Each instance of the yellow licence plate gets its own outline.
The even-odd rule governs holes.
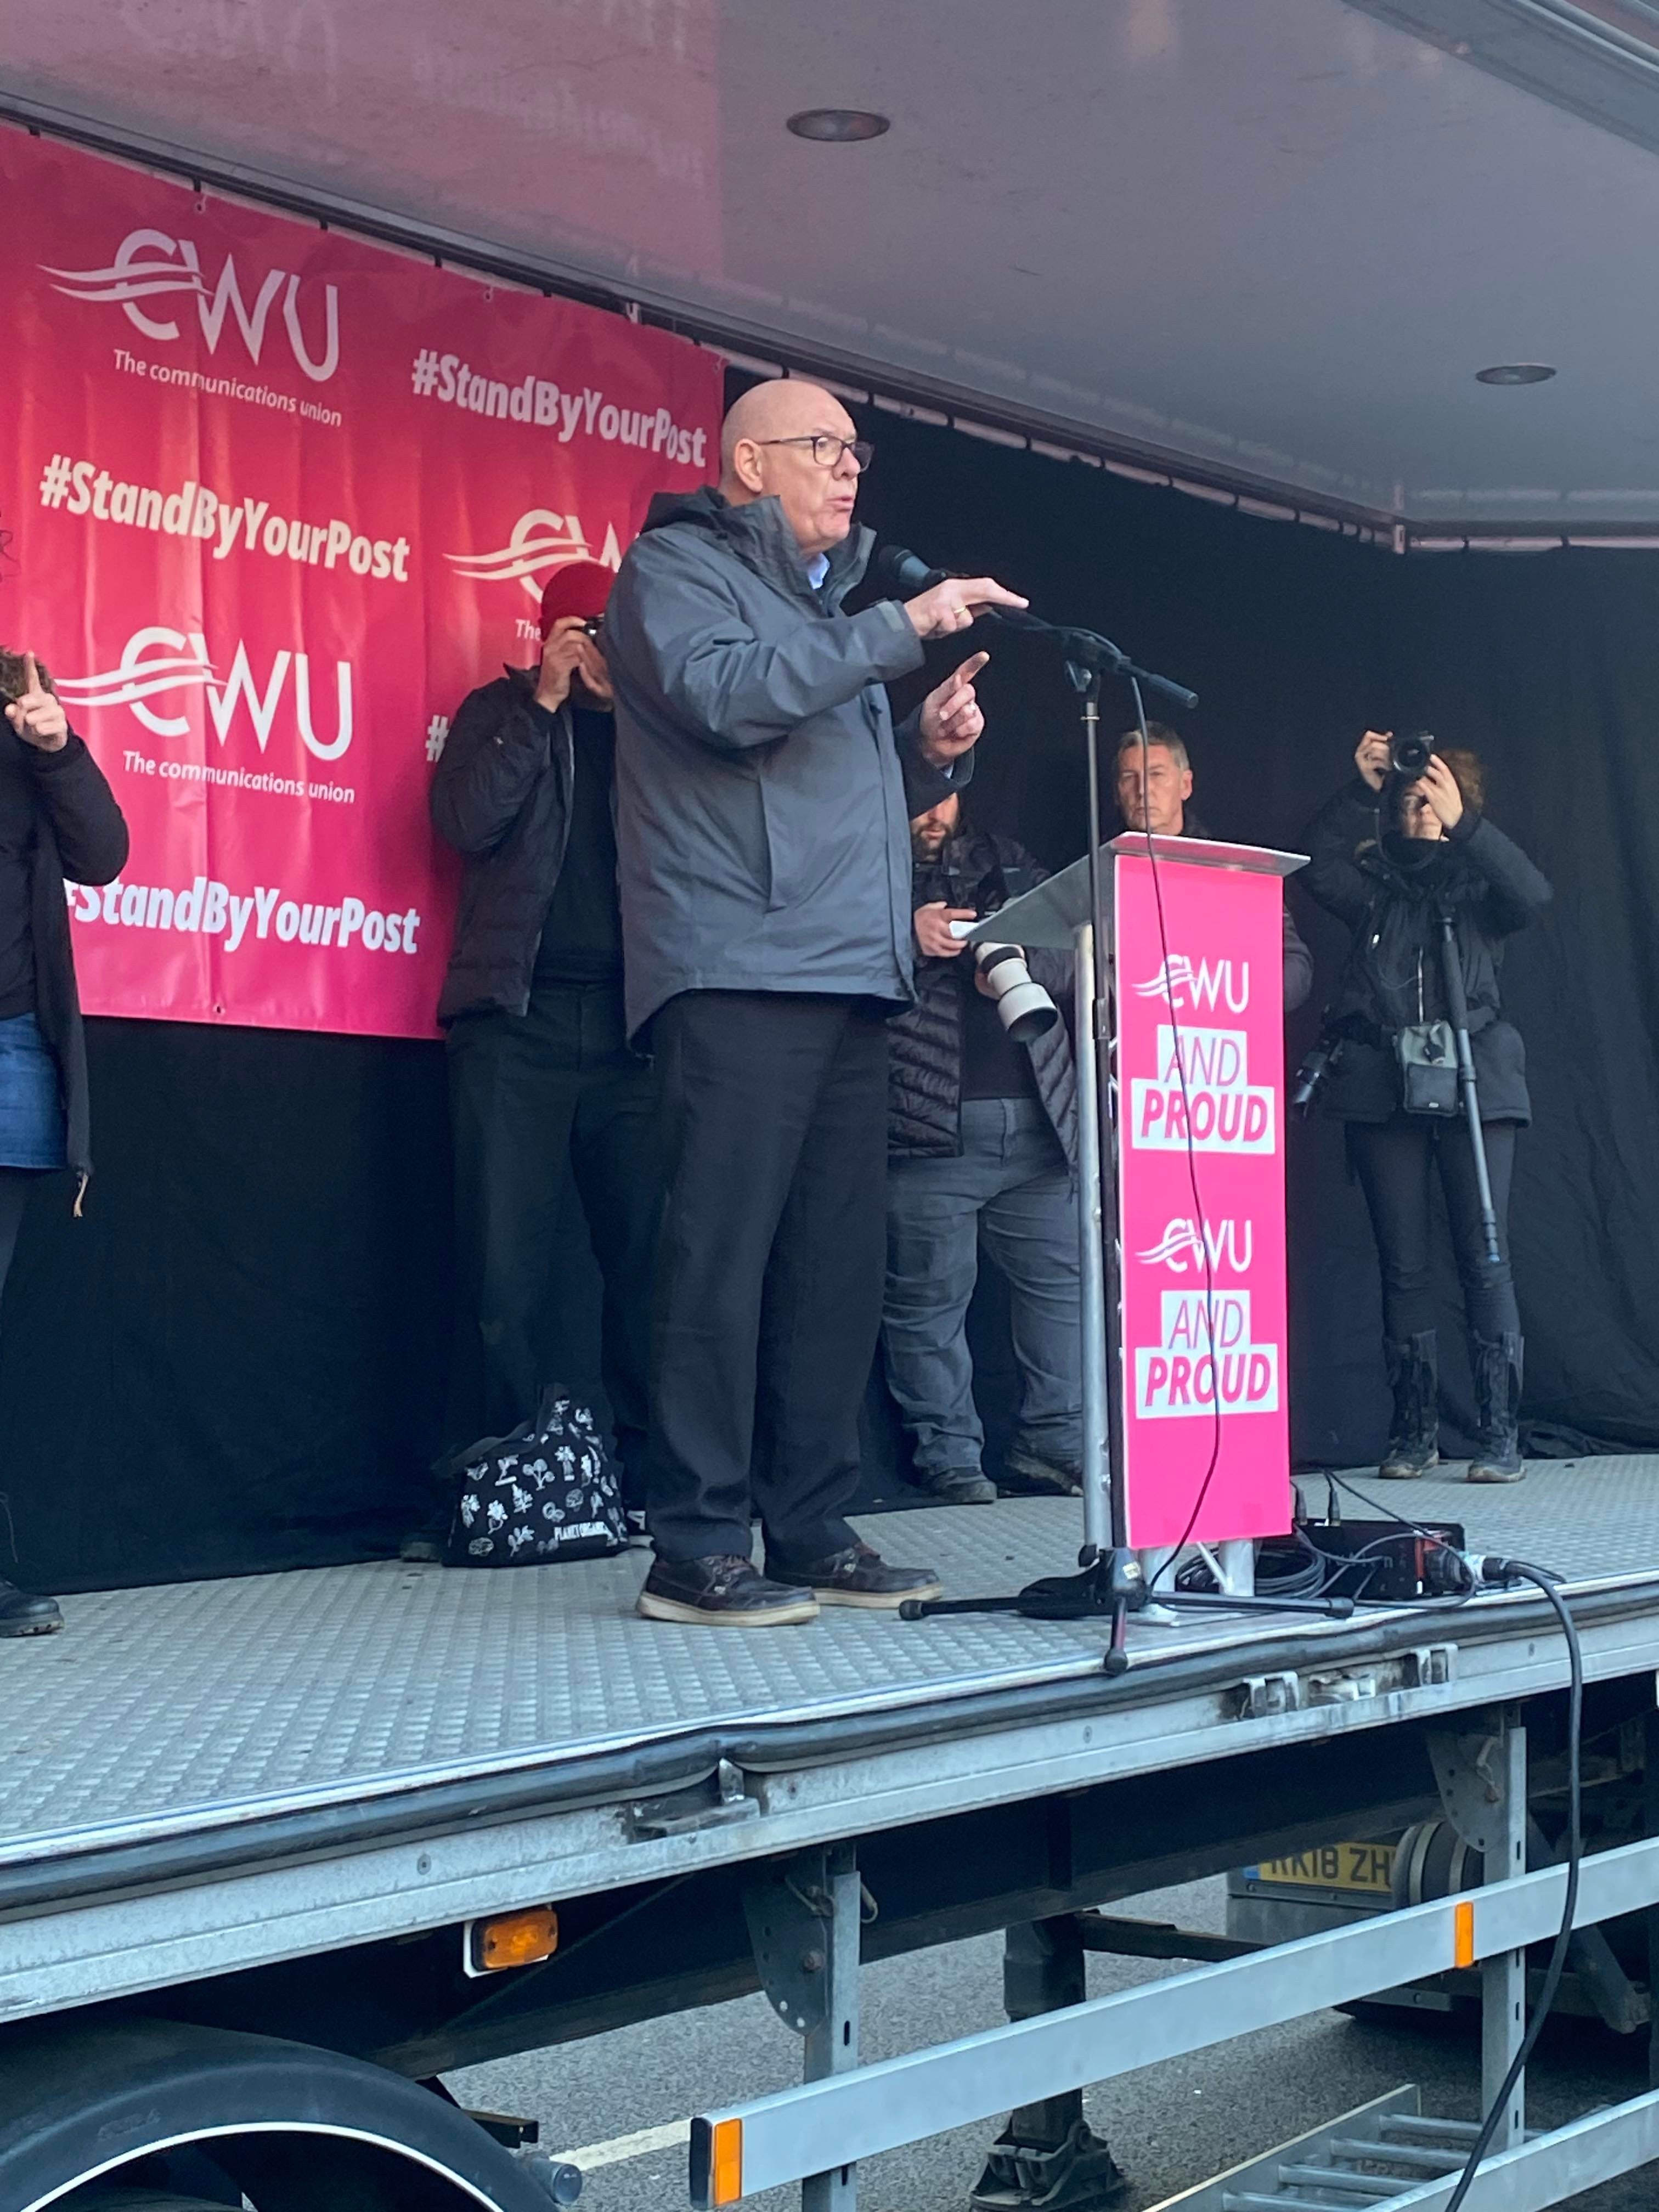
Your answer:
[[[1259,1863],[1251,1872],[1258,1881],[1273,1886],[1328,1889],[1383,1895],[1390,1893],[1394,1847],[1387,1844],[1340,1843]]]

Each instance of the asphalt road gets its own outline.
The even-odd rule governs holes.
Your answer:
[[[1425,2109],[1448,2118],[1478,2118],[1479,2052],[1474,2037],[1436,2026],[1406,2030],[1324,2013],[1088,2092],[1085,2109],[1134,2183],[1125,2206],[1146,2208],[1405,2081],[1422,2086]],[[672,2141],[629,2156],[626,2137],[680,2123],[692,2112],[784,2086],[799,2076],[799,2047],[757,1996],[450,2076],[449,2086],[466,2105],[539,2118],[544,2147],[558,2152],[592,2148],[582,2202],[586,2212],[670,2212],[686,2204],[684,2146]],[[863,2056],[881,2057],[1000,2022],[1000,1939],[962,1943],[872,1966],[863,1976]],[[1528,2120],[1551,2127],[1645,2087],[1645,2054],[1575,2025],[1552,2033],[1530,2077]],[[994,2126],[939,2136],[866,2164],[860,2175],[863,2212],[961,2212]],[[1224,1907],[1219,1883],[1204,1883],[1112,1909],[1218,1929]],[[1659,2181],[1651,2167],[1572,2200],[1576,2212],[1654,2212]],[[1097,1957],[1089,1962],[1091,1995],[1178,1970],[1153,1962]],[[795,2212],[797,2191],[752,2199],[757,2212]]]

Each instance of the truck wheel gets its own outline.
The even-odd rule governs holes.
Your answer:
[[[172,2191],[118,2186],[106,2189],[95,2185],[88,2191],[76,2191],[63,2201],[62,2212],[226,2212],[226,2207],[198,2198],[181,2196]]]

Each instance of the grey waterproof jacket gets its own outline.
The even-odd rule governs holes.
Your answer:
[[[884,600],[849,618],[842,603],[864,574],[874,533],[857,528],[832,552],[824,583],[817,589],[775,498],[734,507],[708,488],[688,497],[659,497],[624,561],[606,610],[605,654],[616,695],[617,829],[628,1025],[635,1035],[668,999],[690,989],[867,995],[902,1006],[913,999],[908,817],[968,781],[966,762],[949,778],[921,761],[913,720],[896,738],[884,684],[920,667],[923,647],[899,605]]]

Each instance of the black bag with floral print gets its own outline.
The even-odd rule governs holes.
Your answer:
[[[451,1457],[440,1471],[456,1486],[454,1510],[445,1548],[445,1563],[454,1567],[537,1565],[613,1555],[628,1547],[629,1532],[617,1474],[603,1445],[591,1412],[561,1385],[544,1389],[535,1416],[504,1437],[483,1440]]]

